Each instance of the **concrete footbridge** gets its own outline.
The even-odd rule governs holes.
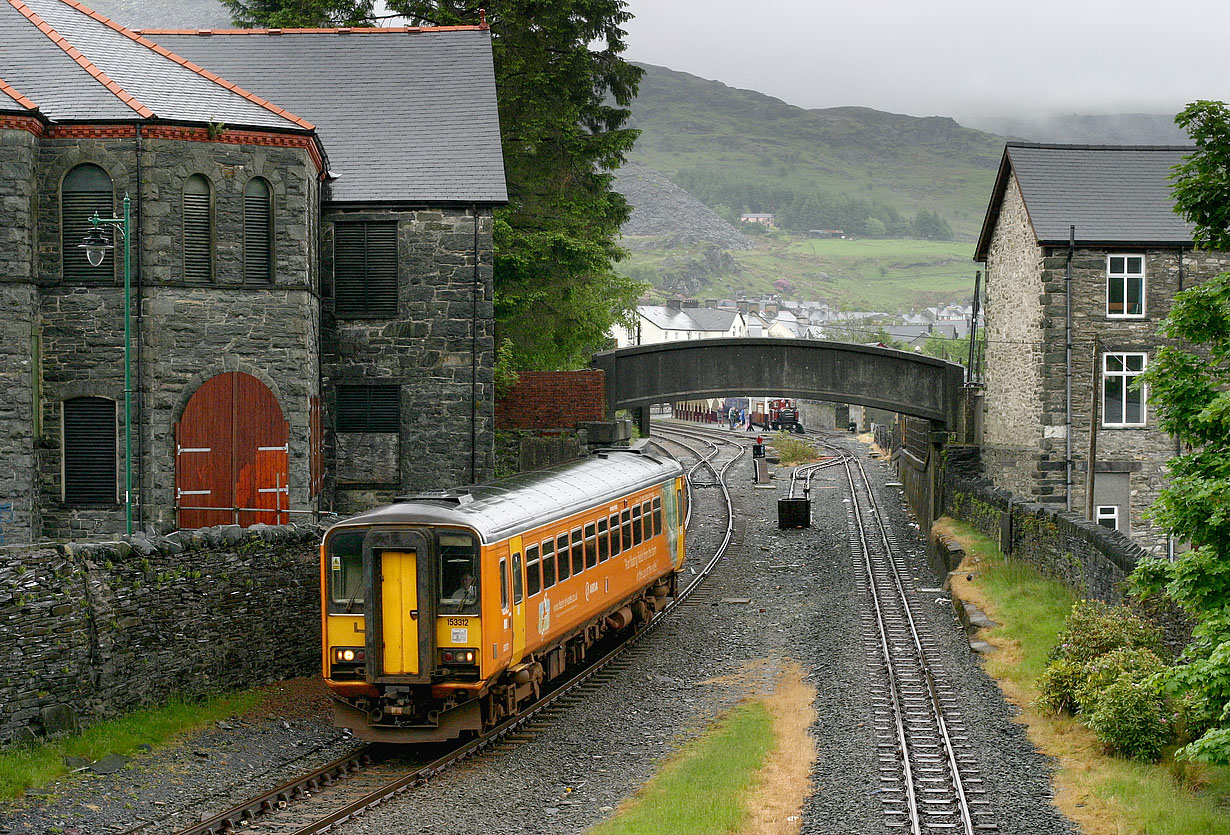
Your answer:
[[[724,338],[635,346],[595,354],[592,365],[604,371],[608,412],[626,409],[636,411],[643,431],[648,429],[648,407],[653,404],[731,395],[774,396],[855,404],[887,410],[930,420],[940,428],[956,426],[965,370],[961,366],[922,354],[856,344],[813,340],[769,338]]]

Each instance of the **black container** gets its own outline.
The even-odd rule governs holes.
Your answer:
[[[804,498],[786,498],[778,500],[779,529],[793,528],[810,528],[810,499]]]

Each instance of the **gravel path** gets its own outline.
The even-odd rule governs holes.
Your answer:
[[[812,528],[782,531],[776,527],[776,501],[788,489],[788,471],[782,469],[769,490],[751,485],[751,463],[745,458],[731,469],[739,515],[735,544],[711,580],[710,603],[685,607],[648,639],[650,649],[587,703],[566,710],[561,721],[514,748],[487,752],[372,812],[344,830],[349,833],[507,834],[579,832],[605,818],[653,774],[655,766],[737,701],[770,687],[785,659],[800,663],[817,692],[814,735],[819,753],[812,794],[803,811],[803,833],[889,833],[880,805],[868,681],[870,666],[862,638],[853,562],[846,544],[847,508],[836,472],[814,479]],[[244,718],[245,727],[220,727],[174,748],[142,756],[117,774],[68,779],[48,788],[50,797],[33,797],[0,809],[0,833],[109,833],[167,813],[189,790],[215,790],[269,770],[298,751],[315,751],[298,770],[341,754],[352,742],[340,738],[320,712],[319,691],[309,682],[300,697],[310,710],[298,709],[293,695],[265,716]],[[945,601],[924,608],[957,693],[965,700],[968,725],[1002,834],[1049,835],[1076,831],[1049,804],[1048,764],[1030,746],[994,684],[981,672]],[[883,509],[910,550],[919,589],[940,585],[926,567],[921,540],[885,465],[873,461],[867,472],[881,490]],[[725,526],[700,520],[719,517],[717,490],[700,490],[688,550],[701,554],[715,546]],[[846,435],[837,441],[863,457],[866,449]]]

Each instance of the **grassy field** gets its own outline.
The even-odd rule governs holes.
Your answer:
[[[972,297],[975,266],[972,244],[905,239],[838,240],[801,238],[780,233],[770,237],[757,237],[758,249],[732,252],[737,268],[711,276],[698,298],[733,298],[740,289],[750,297],[781,292],[774,284],[780,280],[788,282],[787,298],[823,301],[838,309],[895,312],[945,303],[965,301]],[[686,250],[637,250],[617,268],[629,276],[657,284],[658,275],[679,271],[682,261],[702,259],[703,247]]]
[[[1092,732],[1072,716],[1050,714],[1032,706],[1038,694],[1035,684],[1075,597],[1069,589],[1018,563],[1005,561],[994,544],[967,525],[944,518],[935,524],[962,543],[967,555],[959,572],[953,575],[953,594],[980,607],[1002,626],[979,633],[998,650],[988,658],[986,668],[1010,700],[1021,708],[1021,720],[1035,746],[1058,763],[1054,777],[1056,806],[1081,827],[1083,835],[1209,835],[1230,833],[1230,769],[1181,765],[1167,758],[1157,765],[1144,765],[1104,754]]]

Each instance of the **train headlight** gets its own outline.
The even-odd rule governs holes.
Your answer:
[[[335,647],[333,650],[333,657],[334,663],[348,664],[365,663],[365,648],[359,647]]]

